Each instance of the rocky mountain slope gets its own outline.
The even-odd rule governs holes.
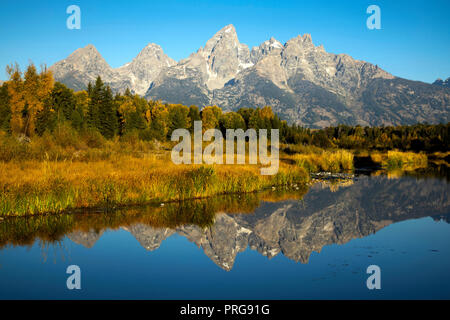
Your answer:
[[[259,107],[270,105],[283,119],[310,127],[322,127],[339,124],[381,125],[412,124],[426,121],[430,123],[448,122],[450,111],[450,89],[444,85],[433,85],[396,77],[368,62],[356,60],[345,54],[328,53],[323,46],[316,46],[309,34],[293,38],[284,44],[272,38],[251,50],[239,41],[234,26],[228,25],[215,34],[201,49],[177,63],[165,55],[159,47],[153,44],[145,48],[130,64],[112,70],[92,45],[79,49],[66,59],[52,66],[56,79],[75,89],[82,89],[99,74],[116,92],[128,88],[151,99],[158,99],[168,102],[202,106],[215,104],[226,110],[235,110],[242,107]]]
[[[437,85],[440,86],[450,88],[450,77],[445,80],[439,79],[437,79],[434,83],[433,81],[433,85]]]
[[[54,72],[55,79],[76,90],[84,90],[89,82],[93,82],[100,75],[104,81],[109,84],[114,91],[121,92],[128,88],[141,95],[145,94],[151,83],[162,69],[169,67],[177,63],[166,55],[165,55],[161,47],[155,44],[148,44],[131,62],[113,70],[93,45],[89,45],[83,48],[78,49],[67,58],[58,62],[49,68]]]

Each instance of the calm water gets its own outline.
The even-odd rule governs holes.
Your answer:
[[[89,213],[27,219],[10,219],[0,223],[0,299],[93,299],[301,299],[365,299],[450,298],[450,206],[448,177],[397,177],[380,176],[359,176],[352,182],[333,185],[318,183],[309,188],[294,188],[238,197],[218,197],[213,199],[154,207],[137,208],[111,213]],[[67,290],[66,285],[66,267],[73,264],[81,268],[81,290]],[[367,267],[373,263],[381,268],[381,290],[367,290]]]

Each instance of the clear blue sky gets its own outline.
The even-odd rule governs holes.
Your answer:
[[[42,63],[50,65],[66,57],[73,51],[90,43],[94,44],[110,65],[115,68],[132,60],[147,43],[158,43],[169,56],[176,60],[183,59],[203,45],[216,32],[227,24],[233,24],[236,28],[240,42],[253,46],[257,45],[273,36],[283,43],[299,34],[310,33],[315,44],[323,44],[327,51],[335,53],[346,53],[356,58],[374,63],[397,76],[429,82],[450,76],[450,0],[408,1],[399,0],[381,1],[370,0],[312,1],[253,0],[201,1],[150,0],[136,1],[77,1],[73,0],[35,1],[12,1],[0,0],[0,79],[6,79],[5,66],[16,60],[23,68],[31,61],[38,65]],[[381,9],[382,30],[367,30],[366,25],[366,7],[376,3]],[[81,30],[67,30],[66,25],[66,8],[73,4],[80,6],[82,23]]]

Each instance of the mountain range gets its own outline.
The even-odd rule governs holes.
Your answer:
[[[448,82],[430,84],[396,77],[376,65],[355,59],[345,54],[328,53],[322,45],[316,47],[309,34],[295,37],[284,44],[272,38],[251,49],[240,43],[234,25],[228,25],[219,31],[202,47],[188,57],[177,62],[166,55],[160,46],[150,43],[130,62],[119,68],[111,68],[93,45],[78,49],[65,59],[56,63],[50,68],[54,73],[55,79],[76,90],[82,90],[99,75],[116,92],[122,92],[127,88],[147,98],[172,103],[203,106],[216,105],[225,110],[236,110],[243,107],[262,107],[269,104],[277,114],[288,122],[314,128],[340,124],[363,125],[385,125],[412,124],[420,122],[445,123],[449,121],[450,93]]]

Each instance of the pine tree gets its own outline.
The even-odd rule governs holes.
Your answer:
[[[133,96],[129,88],[127,87],[124,93],[125,98],[126,97],[131,97],[129,98],[133,97]]]
[[[56,126],[58,121],[57,114],[53,108],[52,109],[51,99],[47,99],[42,110],[37,113],[36,118],[36,133],[41,136],[47,131],[52,133]]]
[[[250,118],[253,113],[254,110],[250,108],[242,108],[238,110],[238,114],[239,113],[245,121],[247,129],[249,126],[249,122]]]
[[[101,102],[98,107],[99,123],[99,127],[97,127],[102,135],[108,139],[113,138],[117,131],[118,120],[117,115],[117,110],[114,101],[112,92],[109,86],[106,86],[101,92],[101,97],[102,95]]]
[[[73,110],[71,115],[70,118],[71,123],[73,128],[79,131],[84,127],[83,114],[81,107],[77,107],[77,108]]]
[[[169,129],[168,134],[169,138],[170,136],[174,130],[179,129],[187,129],[189,128],[191,123],[190,122],[188,115],[189,115],[189,110],[186,106],[179,104],[175,105],[169,105],[168,110],[169,108]]]
[[[88,83],[87,92],[89,97],[91,96],[93,88],[91,82]]]
[[[194,121],[198,121],[202,119],[201,118],[199,110],[197,106],[193,105],[192,104],[189,108],[189,112],[188,116],[190,120],[190,131],[193,132],[194,126]]]
[[[9,96],[8,92],[7,83],[4,83],[0,88],[0,130],[7,131],[5,132],[10,132],[11,109],[10,107]]]
[[[103,81],[99,75],[96,80],[94,87],[89,82],[88,88],[89,100],[87,118],[87,124],[89,128],[97,129],[100,127],[99,114],[99,107],[102,102],[104,87]]]
[[[60,83],[56,83],[52,91],[51,95],[52,103],[53,107],[57,114],[59,121],[64,122],[62,121],[71,120],[72,113],[73,113],[76,107],[76,100],[73,91],[65,86],[65,85]]]

